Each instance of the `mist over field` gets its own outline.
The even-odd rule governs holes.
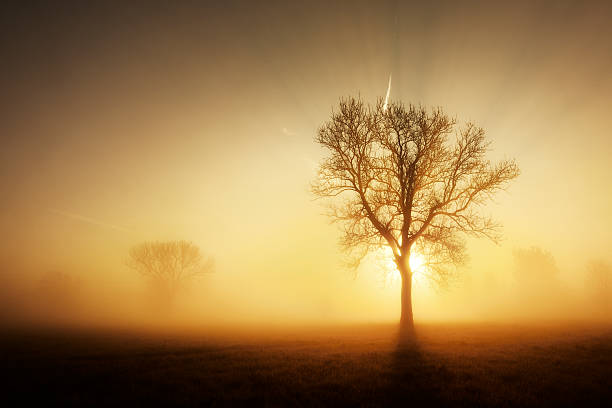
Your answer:
[[[305,287],[303,282],[280,276],[268,284],[254,285],[256,280],[237,283],[223,274],[231,274],[218,265],[214,271],[200,278],[181,291],[171,309],[160,310],[154,295],[145,281],[126,269],[126,281],[115,282],[102,278],[92,279],[82,272],[66,272],[57,270],[26,272],[18,269],[5,272],[2,285],[2,318],[4,324],[71,324],[97,326],[123,326],[176,325],[195,328],[247,324],[251,326],[322,324],[393,322],[397,320],[399,300],[398,277],[394,277],[374,266],[369,270],[360,271],[355,278],[350,271],[339,269],[327,273],[332,276],[323,288]],[[610,286],[600,288],[594,265],[587,265],[576,271],[563,271],[555,264],[547,265],[536,259],[517,260],[517,254],[509,256],[504,265],[491,270],[466,268],[463,276],[449,288],[437,288],[425,281],[416,281],[414,305],[417,323],[438,322],[514,322],[611,321]],[[573,281],[563,279],[562,272],[575,277]],[[323,270],[316,270],[316,275],[323,275]]]

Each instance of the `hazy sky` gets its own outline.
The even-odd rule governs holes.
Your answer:
[[[515,157],[522,171],[521,177],[486,210],[504,223],[506,239],[501,246],[470,242],[471,271],[497,271],[505,283],[513,248],[537,245],[552,252],[566,281],[577,279],[589,258],[611,259],[612,158],[612,7],[601,2],[564,1],[496,2],[327,2],[289,5],[284,2],[219,2],[211,5],[188,1],[136,5],[82,2],[6,7],[1,14],[2,106],[0,165],[0,258],[9,274],[21,268],[34,276],[50,269],[61,269],[110,286],[139,283],[123,262],[130,246],[147,239],[188,239],[217,259],[217,273],[207,282],[221,309],[267,314],[277,317],[324,315],[368,319],[392,317],[399,314],[399,288],[387,282],[373,265],[364,265],[356,281],[341,266],[336,227],[330,226],[307,188],[323,152],[312,139],[340,97],[359,94],[368,102],[384,95],[392,72],[391,99],[440,106],[461,122],[471,120],[484,127],[493,144],[492,158]]]

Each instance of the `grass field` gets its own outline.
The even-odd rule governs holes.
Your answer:
[[[387,406],[391,405],[516,406],[607,406],[612,400],[612,327],[579,325],[439,325],[418,325],[418,343],[412,348],[397,348],[394,326],[362,326],[335,328],[268,329],[257,333],[246,329],[172,333],[164,331],[24,329],[6,330],[2,337],[2,406],[42,402],[46,405],[113,406],[192,406],[264,405],[273,406]]]

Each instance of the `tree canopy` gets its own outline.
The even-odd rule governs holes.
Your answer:
[[[203,273],[211,271],[213,267],[213,259],[204,259],[198,247],[190,242],[186,241],[168,241],[166,242],[145,242],[131,248],[127,262],[128,266],[143,275],[164,286],[167,290],[172,291],[178,289],[180,285]]]
[[[457,130],[456,121],[445,114],[438,108],[428,111],[423,107],[391,102],[386,110],[380,101],[373,107],[365,105],[360,99],[348,98],[340,102],[339,111],[333,113],[332,118],[319,129],[316,141],[328,150],[329,155],[320,166],[317,180],[313,184],[313,192],[320,197],[342,197],[332,204],[332,217],[344,224],[343,247],[350,250],[356,247],[372,248],[388,245],[397,259],[419,240],[429,243],[434,256],[440,260],[457,262],[462,260],[462,244],[457,235],[461,232],[498,240],[500,226],[490,218],[480,214],[474,209],[488,200],[520,173],[514,160],[504,160],[493,165],[485,156],[490,144],[485,138],[485,131],[471,122]],[[455,134],[452,143],[449,136]]]

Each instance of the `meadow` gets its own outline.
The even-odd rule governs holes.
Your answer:
[[[396,405],[509,406],[606,406],[612,397],[612,325],[562,324],[535,325],[517,324],[417,324],[417,342],[409,347],[398,347],[394,325],[241,329],[160,330],[57,328],[6,328],[2,337],[2,406],[10,406],[37,403],[66,406],[245,406],[391,406]]]

